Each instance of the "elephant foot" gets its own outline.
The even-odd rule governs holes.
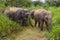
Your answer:
[[[39,27],[41,32],[42,30],[43,32],[43,27]]]
[[[43,29],[40,29],[40,31],[43,31]]]
[[[40,29],[39,32],[43,32],[44,31]]]
[[[39,30],[42,31],[44,30]]]

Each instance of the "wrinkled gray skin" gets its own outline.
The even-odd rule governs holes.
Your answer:
[[[43,30],[43,26],[44,22],[45,22],[47,30],[50,31],[51,24],[52,16],[51,12],[48,11],[43,9],[38,9],[40,10],[36,10],[31,12],[31,16],[35,21],[35,27],[38,22],[38,27],[39,27],[42,32]]]

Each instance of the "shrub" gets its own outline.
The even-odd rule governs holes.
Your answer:
[[[52,31],[48,34],[50,34],[50,40],[60,40],[60,10],[59,12],[60,8],[60,7],[56,8],[57,7],[50,7],[49,10],[52,11],[53,15],[52,22]]]
[[[21,28],[19,24],[13,21],[9,20],[9,18],[4,15],[0,13],[0,38],[3,38],[4,36],[11,35],[11,33],[15,33],[16,32],[21,31]]]

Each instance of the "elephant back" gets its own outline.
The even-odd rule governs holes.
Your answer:
[[[20,9],[21,11],[22,9],[23,8],[12,7],[9,9],[11,12],[15,12]]]

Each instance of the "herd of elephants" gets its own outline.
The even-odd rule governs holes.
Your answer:
[[[10,8],[5,10],[4,13],[6,15],[8,15],[6,16],[10,18],[14,21],[18,21],[19,19],[21,26],[25,26],[26,21],[24,20],[28,20],[30,25],[31,25],[31,27],[37,26],[36,25],[38,22],[38,26],[42,32],[43,30],[43,26],[44,22],[46,25],[46,29],[49,31],[50,31],[52,18],[52,13],[49,11],[42,8],[41,9],[33,10],[30,11],[26,9],[15,7],[10,7]],[[35,21],[33,26],[32,23],[30,19],[33,19]]]

